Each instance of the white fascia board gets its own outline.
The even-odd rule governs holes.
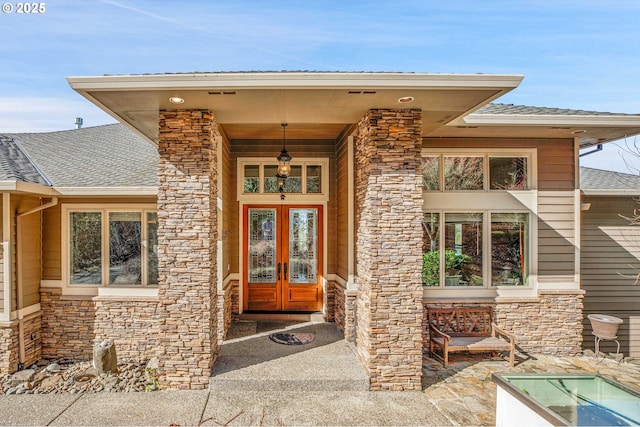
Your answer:
[[[0,180],[0,191],[7,192],[11,192],[28,193],[37,195],[52,196],[58,195],[58,193],[51,187],[44,185],[24,182],[20,181],[12,180]]]
[[[581,189],[582,194],[586,196],[636,196],[640,195],[640,189]]]
[[[588,115],[514,115],[492,114],[471,114],[461,119],[463,123],[469,125],[518,125],[541,126],[574,126],[597,127],[601,126],[614,127],[619,127],[640,126],[640,116]],[[452,122],[454,125],[459,123]]]
[[[257,72],[253,73],[167,74],[149,75],[81,76],[66,77],[73,90],[79,91],[92,90],[117,90],[190,89],[201,89],[214,90],[218,88],[257,89],[276,88],[319,89],[326,88],[378,88],[383,89],[416,88],[497,88],[512,89],[518,86],[525,76],[520,74],[441,74],[419,73],[282,73]]]
[[[64,196],[156,196],[158,193],[158,186],[139,186],[137,187],[56,187],[58,194]]]

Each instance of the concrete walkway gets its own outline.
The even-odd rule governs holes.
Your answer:
[[[449,426],[495,424],[495,386],[491,380],[492,372],[597,372],[614,378],[636,389],[640,388],[640,369],[637,365],[606,360],[599,363],[593,357],[559,358],[547,356],[532,356],[511,368],[505,361],[455,355],[449,368],[445,369],[437,362],[426,359],[424,366],[424,392],[370,392],[361,390],[364,374],[353,353],[333,324],[313,323],[296,323],[242,322],[235,325],[230,337],[220,348],[220,355],[212,376],[210,390],[196,391],[165,391],[146,393],[103,393],[76,395],[22,395],[0,396],[0,425],[202,425],[206,426],[235,425],[356,425],[369,426],[392,425]],[[270,342],[268,332],[282,329],[313,334],[317,337],[313,343],[300,346],[286,346]],[[255,380],[258,372],[264,383]]]

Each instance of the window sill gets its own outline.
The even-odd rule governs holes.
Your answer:
[[[131,297],[138,298],[136,297],[151,298],[158,298],[158,287],[102,287],[98,289],[97,297],[101,298],[104,297],[109,299],[116,298],[120,298],[124,297],[127,298]]]

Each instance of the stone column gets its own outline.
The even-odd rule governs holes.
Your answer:
[[[422,362],[422,312],[421,254],[422,236],[422,178],[420,173],[422,120],[420,110],[398,109],[394,110],[370,110],[358,125],[355,153],[356,175],[357,241],[356,252],[358,293],[356,304],[356,342],[359,359],[369,374],[372,390],[421,390]]]
[[[216,259],[217,255],[217,183],[216,156],[220,135],[215,120],[210,112],[195,110],[160,110],[158,148],[160,157],[159,164],[158,215],[158,253],[160,314],[161,320],[159,347],[161,382],[162,388],[183,389],[202,389],[208,386],[209,377],[217,351],[217,309],[216,305],[217,281]]]

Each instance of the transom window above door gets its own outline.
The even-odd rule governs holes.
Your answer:
[[[237,180],[238,200],[248,200],[257,199],[264,200],[279,197],[283,194],[295,200],[312,199],[316,201],[328,199],[328,186],[329,164],[328,159],[322,158],[299,158],[291,161],[291,174],[281,182],[277,176],[278,166],[276,158],[238,158]]]

